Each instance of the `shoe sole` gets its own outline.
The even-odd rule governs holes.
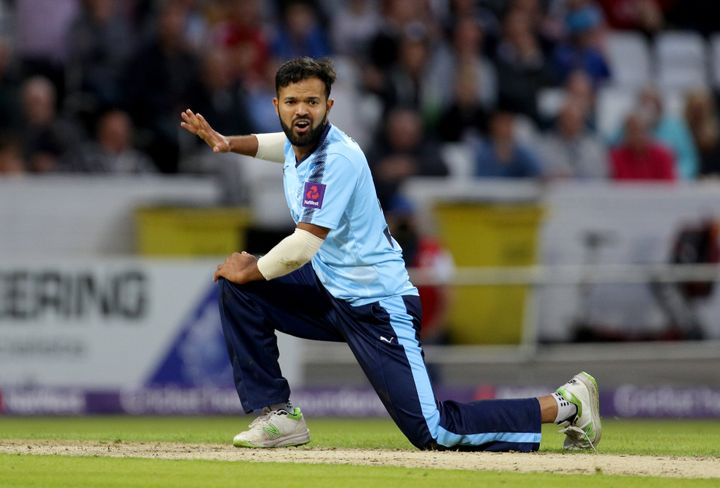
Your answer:
[[[599,392],[597,382],[593,376],[585,372],[582,372],[575,376],[588,390],[590,395],[590,400],[592,404],[591,409],[591,415],[593,424],[595,427],[595,435],[593,440],[592,438],[592,443],[595,447],[600,442],[602,430],[601,421],[599,411]]]
[[[233,441],[234,447],[251,448],[266,448],[287,447],[298,446],[306,444],[310,441],[309,431],[272,440],[258,445],[248,441]]]

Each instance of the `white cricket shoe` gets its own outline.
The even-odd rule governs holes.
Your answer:
[[[597,382],[591,375],[585,372],[577,374],[571,379],[555,391],[578,408],[576,416],[561,423],[564,428],[559,431],[567,435],[563,447],[567,449],[595,449],[601,438],[601,421],[599,413],[599,396]]]
[[[249,429],[236,435],[233,440],[233,445],[237,447],[264,448],[296,446],[308,443],[310,439],[310,434],[300,408],[294,407],[291,413],[284,410],[271,410],[266,407],[258,417],[249,424]]]

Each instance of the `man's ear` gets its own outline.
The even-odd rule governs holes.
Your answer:
[[[332,98],[328,98],[327,103],[326,101],[327,107],[327,112],[329,113],[334,104],[334,99]]]
[[[279,115],[279,101],[277,97],[274,97],[273,100],[273,104],[275,109],[276,115],[280,116]]]

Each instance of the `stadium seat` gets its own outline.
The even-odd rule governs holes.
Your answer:
[[[661,88],[670,90],[679,89],[683,90],[706,85],[708,81],[707,56],[706,44],[700,34],[687,31],[669,31],[658,34],[654,47],[656,62],[656,72],[658,84]]]
[[[518,142],[530,146],[535,146],[540,138],[540,134],[534,121],[527,116],[522,114],[515,114],[514,136]]]
[[[597,100],[597,106],[596,125],[599,135],[606,140],[610,140],[617,134],[619,129],[623,123],[625,117],[635,105],[636,101],[637,90],[619,86],[610,85],[603,87],[598,91]]]
[[[664,112],[675,117],[684,118],[685,100],[685,90],[677,90],[667,89],[662,91],[661,94],[663,101]]]
[[[548,119],[554,119],[562,108],[566,98],[566,91],[560,88],[543,88],[538,94],[538,108],[542,117]]]
[[[606,51],[612,74],[613,83],[621,86],[638,87],[647,83],[651,77],[651,59],[650,50],[645,39],[637,32],[617,32],[608,32],[606,40]]]
[[[441,155],[448,168],[450,179],[462,181],[474,177],[475,167],[475,163],[472,148],[470,144],[462,143],[446,143],[441,146]]]

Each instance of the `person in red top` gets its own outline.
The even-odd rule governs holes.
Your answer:
[[[423,310],[420,333],[422,342],[426,344],[446,344],[450,342],[448,326],[451,298],[451,289],[450,284],[455,268],[452,256],[437,239],[420,231],[417,223],[413,206],[406,198],[396,195],[391,201],[386,216],[392,235],[402,247],[404,259],[407,267],[414,270],[414,277],[420,280],[431,279],[436,283],[417,286]],[[432,371],[431,375],[437,380],[437,371]]]
[[[428,273],[439,282],[434,285],[422,285],[417,287],[423,308],[423,316],[421,326],[421,337],[426,344],[447,344],[449,340],[448,322],[449,316],[449,307],[451,300],[451,290],[449,285],[454,269],[454,263],[452,257],[435,238],[426,235],[419,238],[417,252],[412,266],[423,272]]]
[[[625,135],[622,143],[611,151],[611,175],[613,180],[675,181],[676,177],[674,156],[670,150],[657,142],[650,135],[647,122],[641,114],[630,114],[627,118],[625,124]]]
[[[599,0],[598,2],[605,14],[606,21],[611,28],[621,30],[638,30],[649,35],[653,35],[662,29],[665,23],[665,13],[672,5],[677,0]]]
[[[262,20],[262,3],[257,0],[230,0],[226,5],[225,19],[216,25],[211,35],[214,46],[229,49],[231,57],[232,70],[239,79],[250,85],[261,83],[270,64],[270,44]]]

